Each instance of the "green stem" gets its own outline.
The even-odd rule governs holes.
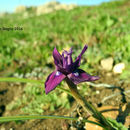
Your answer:
[[[28,115],[30,116],[26,115],[28,116],[14,116],[0,117],[0,122],[5,122],[14,121],[23,120],[38,119],[62,119],[73,120],[78,121],[78,118],[69,117],[65,116],[57,116],[43,115]],[[89,120],[83,119],[82,122],[86,122],[94,124],[100,126],[104,128],[102,125],[96,122],[91,121]]]
[[[65,79],[71,91],[71,93],[72,95],[83,108],[83,109],[95,118],[106,128],[110,130],[113,130],[114,128],[112,126],[102,114],[91,104],[86,101],[79,93],[77,89],[77,87],[72,81],[67,78]]]

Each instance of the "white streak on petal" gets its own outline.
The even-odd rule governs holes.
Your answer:
[[[79,77],[79,73],[77,72],[72,73],[77,77],[78,75]]]
[[[58,70],[55,75],[58,76],[61,74]]]

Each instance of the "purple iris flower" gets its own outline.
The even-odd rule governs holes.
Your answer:
[[[62,55],[57,51],[56,47],[54,48],[53,53],[54,62],[56,67],[56,70],[51,73],[48,77],[45,83],[45,93],[47,94],[54,89],[55,89],[58,84],[67,77],[75,84],[77,84],[81,82],[90,81],[94,81],[99,79],[99,77],[97,76],[92,76],[85,72],[84,70],[80,69],[79,68],[81,60],[82,55],[83,55],[87,48],[87,45],[85,45],[82,51],[76,59],[75,62],[73,62],[72,57],[72,48],[68,51],[64,50],[62,54]]]

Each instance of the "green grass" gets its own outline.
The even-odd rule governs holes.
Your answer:
[[[3,17],[0,17],[0,28],[5,27],[22,27],[24,30],[15,31],[17,30],[9,31],[4,31],[0,30],[0,71],[4,72],[2,76],[11,76],[18,75],[15,77],[26,77],[27,73],[29,74],[28,78],[37,77],[45,81],[47,76],[54,68],[52,54],[53,49],[56,45],[59,51],[65,48],[74,47],[74,53],[73,57],[76,57],[81,50],[84,44],[88,44],[89,47],[87,51],[84,55],[82,67],[89,72],[97,71],[94,66],[98,66],[101,59],[111,56],[114,58],[114,63],[124,62],[126,65],[126,69],[120,77],[124,79],[129,79],[130,76],[129,71],[130,55],[129,57],[130,47],[130,19],[130,4],[129,0],[124,0],[122,1],[115,1],[107,3],[104,3],[98,6],[86,6],[78,7],[70,11],[66,11],[62,10],[43,15],[37,16],[33,14],[26,17],[25,18],[24,13],[20,14],[9,14]],[[33,103],[38,101],[36,93],[36,96],[29,105],[30,112],[32,109]],[[25,89],[26,100],[28,100],[29,96],[33,93],[30,89],[30,95],[27,95],[29,89]],[[40,67],[41,71],[35,70],[35,69]],[[38,113],[41,109],[37,105]],[[45,96],[40,93],[41,98]],[[43,102],[49,102],[49,97],[48,100]],[[62,103],[59,106],[64,106]],[[52,100],[54,95],[52,93]],[[86,60],[89,62],[86,64]],[[68,96],[66,99],[68,102]],[[53,105],[56,107],[59,105]],[[42,103],[41,99],[39,102]],[[57,95],[59,93],[56,91]]]

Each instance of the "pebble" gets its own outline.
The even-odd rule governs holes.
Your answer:
[[[121,74],[122,72],[125,68],[125,64],[123,63],[120,63],[116,64],[113,68],[113,72],[116,74]]]
[[[101,61],[101,65],[103,69],[108,71],[112,70],[113,65],[113,61],[114,61],[112,57],[110,57],[106,59],[102,59]]]
[[[96,94],[100,94],[100,91],[98,90],[97,89]]]

